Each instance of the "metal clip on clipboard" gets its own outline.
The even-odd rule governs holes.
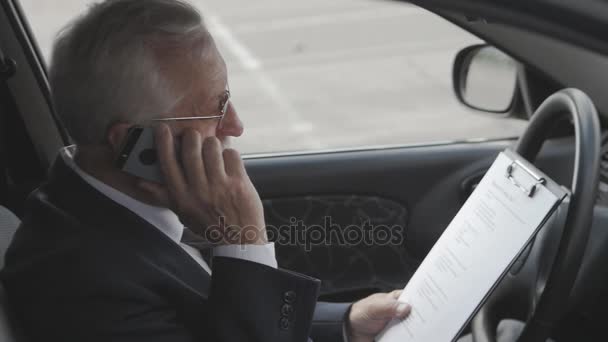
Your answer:
[[[546,183],[546,179],[538,175],[533,171],[528,168],[517,160],[514,160],[507,168],[506,173],[506,177],[517,187],[521,190],[529,197],[533,197],[535,193],[538,186]],[[527,188],[515,179],[513,173],[516,166],[522,169],[536,180],[536,183]]]

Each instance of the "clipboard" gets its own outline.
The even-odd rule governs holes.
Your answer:
[[[570,192],[558,184],[512,150],[508,149],[500,153],[486,174],[426,257],[405,288],[399,300],[412,304],[412,313],[403,321],[393,320],[377,338],[378,342],[404,342],[455,341],[460,335],[528,245]]]
[[[557,205],[550,213],[551,215],[564,199],[571,195],[571,192],[566,188],[558,184],[518,154],[510,149],[507,149],[501,152],[512,160],[511,165],[506,170],[506,177],[511,180],[512,183],[530,197],[533,197],[538,186],[543,186],[553,193],[558,199]],[[533,187],[527,188],[519,181],[517,179],[514,174],[517,167],[524,171],[536,181]]]
[[[510,149],[506,149],[502,153],[512,160],[511,164],[505,169],[505,177],[510,180],[513,185],[529,197],[533,198],[539,187],[543,187],[555,195],[557,200],[554,205],[549,211],[530,237],[521,248],[519,251],[490,289],[451,341],[455,342],[464,331],[467,326],[492,294],[496,288],[504,278],[513,265],[519,258],[526,248],[534,239],[540,230],[565,199],[571,195],[571,192],[566,188],[558,184],[541,171],[518,154]],[[533,184],[526,186],[515,175],[518,168],[534,180]]]

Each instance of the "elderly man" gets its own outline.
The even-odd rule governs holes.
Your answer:
[[[410,307],[397,302],[398,293],[376,294],[351,305],[315,303],[320,281],[277,268],[273,244],[267,241],[262,204],[237,152],[228,147],[228,138],[241,136],[244,128],[229,97],[226,66],[198,13],[188,4],[175,0],[109,0],[95,6],[65,29],[56,41],[50,72],[51,89],[58,114],[76,144],[61,151],[46,183],[28,199],[27,212],[8,252],[2,278],[25,332],[33,341],[307,341],[314,315],[322,329],[313,329],[320,337],[344,336],[352,342],[371,341],[391,319],[406,317]],[[156,128],[157,154],[164,180],[163,184],[146,181],[116,168],[115,161],[130,130],[135,124]],[[215,225],[223,239],[211,248],[199,250],[186,241]],[[227,226],[237,235],[239,239],[227,237]],[[205,257],[211,249],[213,270]],[[177,152],[174,140],[182,141]]]

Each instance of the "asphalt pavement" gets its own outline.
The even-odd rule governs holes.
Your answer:
[[[471,111],[459,104],[453,94],[451,76],[453,58],[461,48],[480,42],[477,38],[439,17],[409,4],[379,0],[194,0],[193,4],[200,10],[228,65],[231,90],[235,105],[246,127],[244,136],[234,141],[242,152],[249,153],[344,148],[379,145],[413,144],[455,140],[517,136],[524,126],[524,122]],[[87,7],[91,0],[20,0],[42,51],[48,57],[54,36],[64,24]]]

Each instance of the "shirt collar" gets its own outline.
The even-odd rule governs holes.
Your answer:
[[[69,167],[85,181],[94,188],[115,202],[131,211],[142,218],[169,237],[169,238],[177,243],[181,241],[183,233],[184,227],[175,213],[167,208],[158,207],[149,205],[135,199],[111,187],[82,170],[74,161],[74,154],[76,146],[72,145],[61,149],[60,154],[67,166]]]

